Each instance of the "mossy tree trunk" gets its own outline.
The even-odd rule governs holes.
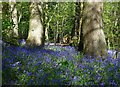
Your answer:
[[[27,45],[30,46],[43,46],[44,44],[44,36],[45,34],[43,26],[43,22],[41,21],[43,21],[42,16],[42,7],[40,2],[37,2],[33,0],[30,5],[30,18],[29,27],[29,31],[27,41]]]
[[[83,37],[79,39],[81,39],[79,47],[86,55],[93,56],[101,56],[106,55],[106,44],[105,37],[104,33],[102,29],[103,25],[102,24],[102,14],[103,6],[103,2],[92,2],[86,1],[88,2],[84,2],[83,7],[84,5],[83,10],[82,25],[82,29],[81,27],[82,31],[81,32],[82,36],[80,37]]]
[[[10,9],[9,7],[10,17],[10,23],[13,25],[10,26],[10,30],[8,30],[9,32],[8,33],[8,37],[5,38],[5,41],[10,43],[10,44],[18,46],[19,44],[18,40],[19,36],[18,31],[18,14],[17,16],[18,13],[16,0],[9,0],[9,5]]]

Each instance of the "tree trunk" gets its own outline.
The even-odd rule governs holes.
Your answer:
[[[45,29],[45,34],[46,40],[49,44],[49,36],[48,35],[49,23],[47,23],[47,25]]]
[[[60,44],[64,43],[63,42],[63,32],[64,28],[65,18],[63,17],[62,21],[61,25],[62,23],[60,33]]]
[[[13,37],[18,38],[18,26],[17,13],[16,4],[16,0],[9,0],[10,9],[11,15],[11,20],[13,23],[12,30],[13,28]]]
[[[120,48],[120,32],[119,34],[120,30],[120,2],[118,2],[118,6],[117,13],[117,18],[118,18],[117,22],[118,30],[117,28],[118,34],[117,33],[118,40],[118,48]]]
[[[57,21],[55,31],[54,35],[55,33],[54,39],[55,37],[54,42],[55,46],[57,42],[58,44],[59,42],[59,21]]]
[[[79,39],[81,39],[80,42],[79,48],[82,46],[80,45],[84,45],[82,47],[84,48],[81,48],[83,52],[87,55],[92,56],[101,56],[106,55],[106,44],[105,37],[104,33],[102,29],[103,25],[102,27],[102,17],[103,3],[101,2],[91,2],[87,1],[89,2],[84,2],[83,13],[82,29],[81,34],[82,34],[82,38]]]
[[[83,32],[82,23],[83,19],[82,21],[83,9],[83,2],[80,2],[80,19],[79,32],[79,36],[78,40],[80,41],[79,44],[78,50],[81,51],[83,51]]]
[[[42,21],[43,21],[41,17],[42,11],[42,7],[38,6],[39,2],[37,2],[33,0],[31,3],[30,8],[30,18],[29,27],[29,31],[27,41],[27,45],[30,46],[43,46],[44,44],[44,36],[45,34],[44,29],[42,23],[43,25]]]
[[[0,1],[0,20],[2,20],[2,10],[3,6],[2,5],[2,1]],[[0,41],[2,38],[2,29],[0,29]],[[0,26],[2,26],[2,21],[0,21]]]
[[[45,15],[45,25],[46,23],[45,30],[45,39],[48,44],[49,42],[49,34],[48,36],[49,23],[51,20],[50,18],[48,22],[48,14],[46,10]],[[45,4],[45,8],[43,9],[48,10],[48,1],[46,0]]]
[[[76,2],[75,14],[74,25],[72,29],[71,35],[71,39],[75,36],[77,36],[79,32],[78,33],[79,28],[80,18],[80,2]]]
[[[0,18],[2,21],[2,9],[3,5],[2,7],[2,1],[0,1]],[[1,24],[2,24],[2,23],[1,22]]]
[[[54,45],[56,45],[56,34],[57,30],[56,29],[56,25],[54,28]]]

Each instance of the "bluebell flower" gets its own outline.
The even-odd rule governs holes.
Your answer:
[[[120,58],[120,52],[119,51],[117,55],[119,56],[116,57]]]
[[[19,40],[19,42],[20,46],[24,46],[26,44],[26,40],[24,39],[23,39]]]
[[[85,68],[85,65],[81,64],[80,65],[79,63],[78,68],[83,69]]]
[[[115,86],[116,85],[117,87],[117,85],[113,79],[110,83],[110,85]]]
[[[28,76],[31,76],[32,74],[32,72],[26,72]]]
[[[43,57],[46,58],[46,62],[49,62],[47,63],[51,62],[51,60],[48,56]]]
[[[70,80],[69,83],[69,84],[77,84],[77,81],[80,85],[81,83],[78,82],[81,80],[80,77],[84,76],[85,73],[87,78],[88,77],[92,76],[92,81],[97,83],[104,82],[103,84],[107,84],[105,82],[107,81],[104,81],[110,78],[108,77],[113,77],[114,78],[110,79],[109,83],[114,84],[112,83],[120,82],[119,80],[120,76],[119,74],[120,62],[120,58],[113,59],[113,58],[109,56],[104,60],[101,59],[103,58],[93,58],[89,56],[86,56],[81,58],[80,54],[74,49],[74,47],[67,46],[63,47],[59,46],[50,46],[48,45],[41,49],[39,48],[34,48],[18,47],[11,46],[7,47],[4,48],[3,53],[3,62],[2,67],[3,65],[3,71],[6,73],[4,70],[11,68],[15,68],[19,67],[18,71],[14,73],[17,74],[19,76],[24,73],[26,77],[24,77],[27,83],[25,84],[46,84],[47,82],[50,84],[59,84],[60,81],[62,83],[60,84],[67,83],[69,82],[66,81]],[[83,79],[86,81],[85,84],[92,84],[94,83],[90,83],[89,79],[85,78]],[[114,55],[114,53],[113,51],[109,51],[110,56],[111,54]],[[63,63],[66,61],[68,62],[67,66]],[[34,78],[33,79],[31,75],[33,75]],[[75,82],[72,83],[73,79]],[[114,81],[114,82],[111,81],[115,80]],[[53,81],[56,80],[58,81]],[[19,70],[20,68],[20,72]]]
[[[34,80],[32,79],[30,79],[27,84],[28,85],[34,85]]]
[[[20,62],[18,62],[20,61],[16,62],[13,64],[12,65],[13,67],[17,66]]]
[[[99,86],[103,86],[104,87],[105,85],[105,83],[103,82],[99,84],[101,85]]]
[[[114,50],[108,50],[108,56],[109,58],[113,58],[116,54],[116,51]]]
[[[36,66],[40,66],[42,63],[42,61],[41,61],[36,64],[34,65]]]
[[[37,71],[39,72],[37,73],[42,73],[44,71],[41,69]]]
[[[110,72],[114,69],[111,67],[107,70]]]

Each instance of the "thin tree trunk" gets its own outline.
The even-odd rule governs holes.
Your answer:
[[[80,18],[80,2],[76,2],[75,14],[74,25],[72,29],[71,35],[71,39],[75,36],[77,36],[79,32],[78,33],[79,28]]]
[[[62,23],[60,34],[60,44],[64,43],[63,42],[63,32],[62,32],[64,29],[64,20],[65,20],[63,16]]]
[[[73,27],[71,31],[71,40],[75,35],[75,16],[74,19],[74,23]]]
[[[2,10],[3,6],[2,5],[2,1],[0,1],[0,26],[3,26],[1,25],[2,23],[1,19],[2,21]],[[0,41],[2,38],[2,29],[0,29]]]
[[[78,47],[79,45],[78,49],[79,51],[83,51],[83,22],[82,18],[83,14],[83,2],[81,2],[80,5],[80,20],[79,33],[79,42],[80,40]]]
[[[56,27],[54,27],[54,45],[56,45]]]
[[[75,36],[79,35],[78,34],[79,27],[80,21],[80,9],[81,11],[80,6],[80,2],[76,2],[76,7],[77,5],[76,10],[76,15],[75,19],[76,17],[75,26]]]
[[[0,1],[0,19],[2,19],[2,1]]]
[[[58,32],[59,25],[58,24],[59,22],[57,20],[56,27],[54,30],[54,44],[57,45],[55,44],[59,42],[59,30]]]
[[[118,2],[118,7],[117,14],[117,18],[118,18],[117,22],[118,30],[117,28],[118,34],[117,33],[118,38],[118,47],[120,50],[120,32],[119,34],[120,30],[120,2]]]
[[[50,18],[49,21],[46,20],[49,20],[48,19],[48,15],[46,11],[45,13],[45,21],[47,21],[46,23],[45,30],[45,35],[47,43],[49,43],[49,36],[48,35],[49,23],[51,20]],[[45,6],[45,10],[48,10],[48,3],[46,1]]]
[[[45,33],[46,41],[49,42],[48,30],[49,28],[49,24],[48,22],[45,30]]]
[[[80,12],[79,17],[80,15],[80,19],[79,22],[80,20],[79,25],[79,34],[78,41],[80,41],[80,38],[82,26],[82,17],[83,13],[82,15],[83,11],[83,2],[80,2],[79,6],[80,4]]]
[[[57,20],[57,24],[56,28],[57,26],[56,30],[57,28],[56,35],[56,43],[59,43],[59,22]]]
[[[18,22],[17,18],[18,20],[17,15],[16,2],[16,0],[9,0],[10,9],[11,15],[11,20],[13,23],[13,27],[12,25],[13,31],[13,37],[16,37],[17,39],[18,35]]]

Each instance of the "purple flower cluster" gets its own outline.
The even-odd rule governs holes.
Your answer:
[[[117,57],[114,57],[114,55],[116,55],[115,51],[109,50],[108,51],[108,57],[104,60],[100,59],[102,58],[97,58],[91,59],[93,58],[87,58],[82,55],[82,53],[77,52],[74,47],[68,46],[49,46],[49,45],[42,48],[28,48],[23,46],[23,47],[8,46],[4,46],[2,52],[3,53],[2,58],[3,81],[3,84],[18,84],[27,85],[25,84],[31,85],[35,85],[33,84],[40,85],[120,85],[120,54],[118,51]],[[9,79],[6,78],[10,77],[9,78]]]

